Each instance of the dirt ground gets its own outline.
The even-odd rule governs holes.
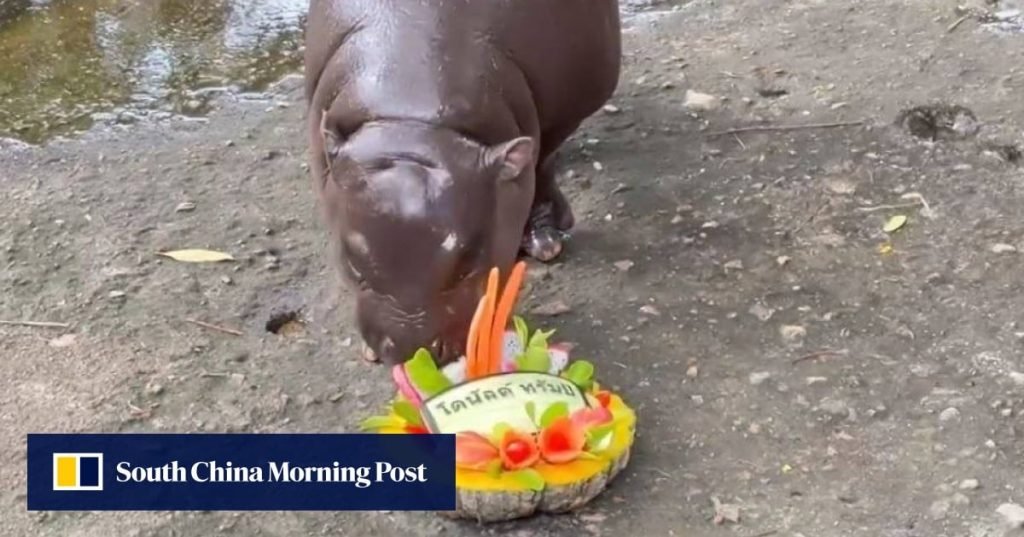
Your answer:
[[[565,181],[579,220],[568,252],[558,265],[534,268],[526,309],[562,300],[572,311],[543,321],[597,364],[600,377],[635,405],[640,419],[634,460],[608,491],[580,513],[484,527],[419,513],[33,513],[24,510],[26,432],[189,431],[349,432],[391,395],[388,371],[359,359],[348,297],[326,259],[326,244],[306,174],[299,79],[285,79],[262,99],[227,100],[207,119],[97,133],[43,147],[0,149],[0,319],[64,322],[69,329],[0,326],[0,477],[0,534],[7,536],[587,535],[736,536],[992,537],[1011,535],[1001,504],[1024,504],[1024,278],[1024,172],[1017,162],[1024,138],[1024,34],[992,32],[971,16],[960,23],[955,1],[700,0],[673,11],[633,17],[626,31],[625,69],[614,107],[593,117],[565,150]],[[960,138],[920,139],[896,122],[902,109],[937,103],[966,106],[976,114],[979,130],[960,120]],[[186,265],[156,256],[158,250],[193,247],[229,251],[237,263]],[[722,130],[753,125],[783,126],[856,121],[863,125],[714,135]],[[305,330],[271,334],[266,323],[297,310]],[[684,107],[688,89],[722,99],[690,98],[709,110]],[[242,331],[240,336],[202,328],[188,318]],[[890,235],[882,227],[897,214],[908,222]],[[928,129],[926,113],[909,122],[919,134]]]

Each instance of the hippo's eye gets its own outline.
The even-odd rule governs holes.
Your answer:
[[[369,172],[377,172],[386,170],[394,167],[394,160],[387,158],[376,158],[369,161],[364,164],[364,169]]]

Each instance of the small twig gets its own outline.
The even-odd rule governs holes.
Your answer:
[[[873,212],[877,211],[910,208],[921,206],[921,203],[909,203],[905,204],[892,204],[861,207],[854,209],[860,212]]]
[[[224,372],[207,372],[205,371],[200,373],[200,378],[225,378],[229,376],[229,374]]]
[[[672,475],[658,468],[652,468],[653,471],[663,476],[663,477],[671,479]]]
[[[816,218],[830,205],[830,201],[826,201],[811,215],[799,224],[793,231],[793,233],[799,231],[812,222]]]
[[[802,356],[791,361],[792,366],[805,361],[813,360],[826,357],[845,355],[848,351],[846,349],[840,350],[834,350],[826,349]]]
[[[961,17],[953,23],[946,28],[947,33],[951,33],[957,29],[961,24],[972,16],[968,14]]]
[[[45,328],[69,328],[70,324],[55,322],[31,321],[10,321],[0,320],[0,325],[36,327]]]
[[[198,326],[217,331],[237,336],[243,336],[244,334],[237,330],[222,327],[201,321],[193,319],[185,319],[185,321]]]
[[[735,139],[741,147],[741,148],[745,150],[748,148],[747,147],[740,137],[736,133],[732,133]]]
[[[705,136],[710,137],[749,132],[793,131],[791,130],[820,129],[834,128],[863,125],[864,121],[858,119],[858,121],[822,123],[799,125],[758,126],[753,126],[737,128],[718,132],[706,133]]]

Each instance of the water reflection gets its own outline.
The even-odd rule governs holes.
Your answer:
[[[308,0],[0,0],[0,134],[38,143],[58,134],[69,134],[98,122],[133,122],[145,117],[167,117],[173,114],[200,114],[205,112],[211,97],[222,91],[257,90],[300,66],[301,29]]]
[[[37,144],[60,134],[70,134],[98,123],[130,123],[144,119],[164,119],[175,114],[198,115],[207,112],[211,99],[221,93],[260,89],[301,66],[300,41],[308,0],[0,0],[0,137],[14,137]],[[625,14],[680,5],[687,0],[620,0]]]

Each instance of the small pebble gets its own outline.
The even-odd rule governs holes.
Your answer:
[[[614,266],[619,270],[623,272],[628,271],[635,266],[634,262],[630,260],[622,260],[614,263]]]
[[[732,260],[726,263],[722,266],[726,271],[733,270],[739,271],[743,270],[744,266],[742,260]]]
[[[1014,503],[1004,503],[997,508],[996,512],[1003,517],[1007,524],[1013,529],[1017,529],[1024,528],[1024,507]]]
[[[612,104],[607,104],[603,107],[603,111],[609,114],[616,114],[620,112],[621,110],[620,108]]]
[[[699,369],[697,365],[690,365],[686,371],[686,375],[687,377],[692,379],[697,377],[699,373]]]
[[[547,317],[552,317],[561,315],[572,311],[571,307],[563,301],[554,301],[536,307],[531,310],[531,313],[538,316]]]
[[[830,398],[824,398],[819,404],[819,408],[830,415],[836,417],[844,418],[850,416],[850,410],[847,404],[843,401]]]
[[[121,298],[126,296],[126,292],[118,290],[115,290],[108,293],[108,297],[112,299],[116,299]]]
[[[687,90],[684,101],[684,106],[688,109],[694,111],[709,111],[717,109],[721,106],[721,99],[712,95],[698,92],[691,90]]]
[[[772,373],[768,372],[755,372],[749,374],[749,384],[756,386],[761,385],[772,377]]]
[[[159,395],[164,392],[164,388],[161,384],[155,383],[148,383],[145,389],[146,393],[151,396],[155,396]]]
[[[963,490],[976,490],[980,488],[980,482],[976,479],[965,479],[959,483],[958,489]]]
[[[1009,373],[1009,377],[1013,383],[1019,386],[1024,386],[1024,373],[1014,371]]]
[[[647,315],[654,316],[660,316],[661,312],[655,307],[651,305],[645,305],[639,308],[640,313]]]
[[[950,502],[947,500],[938,500],[933,502],[929,510],[929,514],[933,520],[941,520],[946,517],[951,506]]]
[[[1017,251],[1017,248],[1011,245],[1002,243],[997,243],[999,244],[995,244],[990,248],[992,252],[997,254],[1006,253],[1012,253]]]
[[[804,337],[807,333],[806,329],[802,326],[796,325],[784,325],[780,327],[780,334],[783,340],[788,341],[795,341]]]
[[[947,422],[958,419],[961,415],[959,410],[954,407],[949,407],[942,411],[939,415],[939,420],[942,422]]]
[[[754,304],[748,309],[748,313],[754,316],[761,321],[764,322],[768,321],[774,314],[774,310],[759,304]]]

